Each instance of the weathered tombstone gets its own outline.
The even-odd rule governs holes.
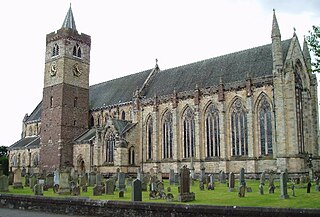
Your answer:
[[[133,178],[130,176],[127,180],[127,186],[132,186]]]
[[[180,179],[179,181],[180,177],[178,173],[175,173],[174,176],[174,185],[176,186],[180,185]]]
[[[202,192],[204,189],[204,184],[202,180],[201,179],[200,177],[199,182],[199,188]]]
[[[168,193],[166,196],[166,201],[168,202],[172,202],[174,197],[172,193]]]
[[[245,197],[245,190],[246,192],[245,188],[246,189],[244,185],[240,185],[239,190],[238,196],[241,197]]]
[[[180,188],[178,196],[178,200],[179,202],[183,202],[194,201],[195,199],[195,194],[192,192],[190,192],[190,173],[189,169],[185,166],[183,166],[180,170]]]
[[[89,173],[89,186],[94,186],[96,183],[96,173],[93,171]]]
[[[162,172],[160,171],[158,171],[156,175],[157,179],[162,182]]]
[[[265,172],[264,170],[261,174],[260,180],[260,184],[264,185],[265,183]]]
[[[287,176],[285,172],[281,172],[280,177],[280,197],[283,199],[288,199],[289,197],[288,193],[287,192]]]
[[[13,188],[15,189],[19,189],[23,188],[23,186],[21,178],[21,169],[19,168],[15,170],[14,173]]]
[[[320,188],[319,187],[319,177],[316,177],[315,182],[315,191],[318,192],[319,192]]]
[[[118,180],[116,188],[119,190],[125,190],[126,187],[125,182],[125,174],[123,172],[119,172],[118,175]]]
[[[113,195],[114,193],[115,186],[114,181],[113,179],[107,179],[106,182],[105,189],[105,193],[108,195]]]
[[[220,182],[221,184],[225,184],[226,182],[226,175],[224,171],[221,171],[220,175],[219,179],[220,177]]]
[[[172,169],[170,169],[169,176],[169,185],[174,185],[174,170]]]
[[[48,187],[48,188],[52,188],[54,185],[54,174],[50,173],[49,172],[46,176],[46,182],[45,182]]]
[[[292,196],[295,197],[296,196],[295,193],[295,184],[296,183],[292,182],[291,191],[292,189]]]
[[[71,195],[74,196],[79,196],[80,194],[80,186],[73,186],[71,189]]]
[[[260,195],[263,195],[264,193],[264,187],[263,186],[265,185],[260,182],[259,187],[259,191]]]
[[[29,187],[30,183],[29,185],[30,181],[30,175],[31,174],[27,173],[25,175],[25,182],[24,186],[27,187]]]
[[[71,192],[69,180],[69,176],[70,174],[68,170],[62,170],[64,171],[60,171],[59,185],[59,189],[58,193],[64,195],[69,195]]]
[[[81,187],[82,192],[87,192],[88,190],[88,186],[86,185],[82,186]]]
[[[201,166],[200,171],[200,177],[199,181],[201,181],[205,184],[206,183],[205,174],[205,167],[203,166]]]
[[[60,185],[56,184],[53,186],[53,189],[54,193],[59,193],[59,186]]]
[[[1,175],[0,178],[0,192],[8,192],[9,190],[9,181],[7,176],[3,175]]]
[[[60,175],[58,170],[55,170],[54,173],[54,185],[59,185],[60,183]]]
[[[121,190],[119,192],[119,198],[123,198],[124,196],[124,192],[125,191]]]
[[[158,181],[156,184],[157,190],[160,192],[164,192],[164,185],[162,181]]]
[[[132,184],[132,201],[142,201],[142,196],[141,181],[139,179],[135,179]]]
[[[102,194],[102,186],[100,185],[95,185],[93,188],[93,196],[101,196]]]
[[[14,180],[14,174],[12,170],[12,167],[10,167],[10,173],[9,171],[8,177],[9,185],[12,185]]]
[[[228,191],[230,192],[234,191],[235,185],[235,176],[233,172],[230,172],[229,175],[229,184]]]
[[[245,171],[244,168],[241,168],[240,173],[239,182],[239,186],[243,186],[246,187],[245,175]]]
[[[35,174],[31,175],[32,176],[28,179],[30,180],[29,182],[29,186],[32,190],[34,186],[35,185],[37,184],[37,178]]]
[[[102,184],[102,177],[101,173],[97,173],[96,176],[96,185],[97,185],[101,186]]]
[[[34,185],[33,189],[34,195],[38,195],[43,196],[43,185],[41,184],[38,184]]]
[[[24,168],[21,170],[21,176],[24,177],[25,177],[26,173],[26,168],[22,167]]]
[[[88,185],[87,184],[87,180],[85,176],[86,175],[80,175],[78,179],[79,181],[79,185],[80,187]]]
[[[307,193],[310,193],[311,186],[311,182],[309,181],[307,185]]]
[[[276,186],[273,185],[269,186],[269,194],[274,194],[275,187]]]

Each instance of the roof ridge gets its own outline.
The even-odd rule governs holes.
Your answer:
[[[261,45],[254,47],[249,48],[242,50],[237,51],[230,53],[225,54],[218,56],[213,57],[205,59],[190,63],[188,63],[178,66],[166,69],[161,70],[163,73],[163,71],[172,70],[179,68],[185,67],[186,66],[190,66],[194,64],[196,64],[207,61],[215,59],[221,58],[232,55],[245,52],[249,50],[257,49],[266,46],[270,45],[273,43],[269,43],[267,44]],[[287,41],[287,40],[291,40],[293,38],[288,38],[290,39],[282,40],[281,39],[281,43]]]

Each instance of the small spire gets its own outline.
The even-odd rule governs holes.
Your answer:
[[[275,12],[275,9],[273,9],[273,17],[272,28],[272,32],[271,37],[281,37],[280,31],[277,20]]]
[[[306,59],[310,60],[311,58],[307,42],[306,38],[304,35],[303,48],[303,53]]]
[[[70,2],[70,6],[65,18],[63,24],[62,23],[62,28],[64,28],[76,30],[76,26],[73,14],[71,7],[71,3]]]

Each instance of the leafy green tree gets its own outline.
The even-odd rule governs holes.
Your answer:
[[[1,166],[3,170],[3,174],[8,175],[9,170],[8,166],[9,166],[8,156],[7,155],[8,151],[8,147],[4,146],[0,146],[0,166]]]
[[[308,32],[310,33],[309,34],[306,38],[307,43],[311,52],[313,55],[313,60],[311,64],[312,64],[313,68],[311,71],[316,72],[320,72],[320,26],[312,26],[313,30]]]

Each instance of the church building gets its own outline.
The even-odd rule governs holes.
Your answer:
[[[317,77],[308,71],[311,67],[311,59],[305,40],[301,48],[296,34],[291,38],[282,41],[276,16],[274,11],[271,29],[271,39],[269,44],[164,70],[160,69],[157,62],[153,68],[140,72],[89,86],[91,36],[78,32],[71,6],[60,29],[46,35],[46,44],[43,98],[30,115],[24,117],[21,139],[9,147],[9,165],[13,170],[19,167],[33,173],[71,168],[79,172],[99,171],[103,174],[113,174],[119,169],[126,173],[135,173],[138,169],[147,172],[152,168],[167,175],[172,168],[176,172],[185,165],[199,173],[203,166],[208,173],[217,173],[221,171],[238,173],[242,167],[247,173],[254,174],[272,170],[276,172],[287,170],[293,174],[306,173],[310,167],[308,160],[312,156],[313,170],[318,171],[320,166],[318,136]]]

